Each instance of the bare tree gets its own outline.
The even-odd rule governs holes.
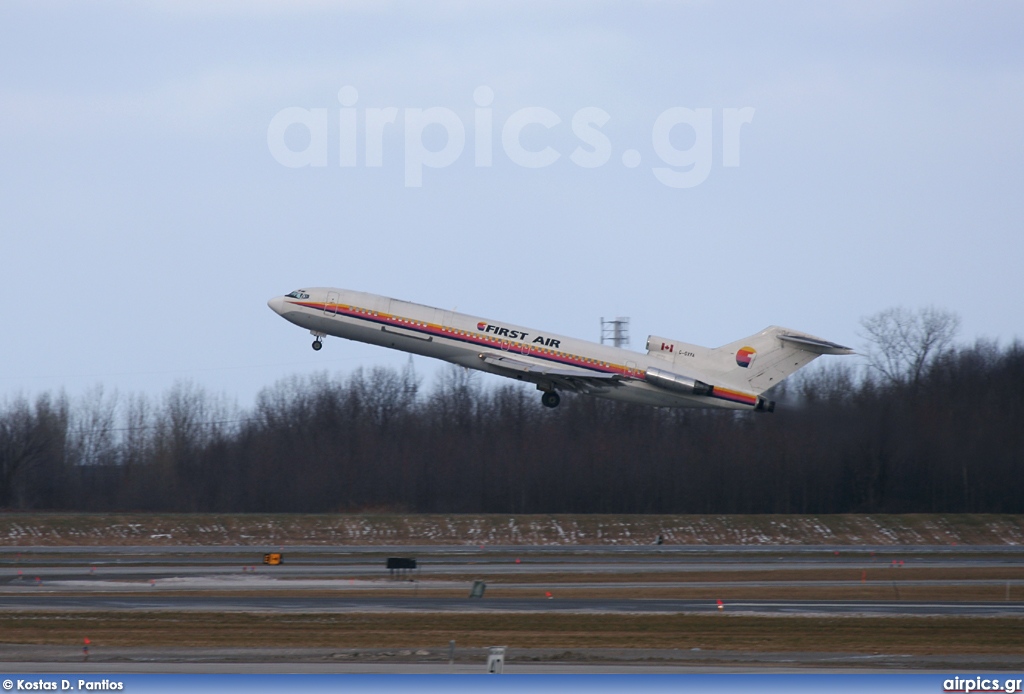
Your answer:
[[[456,424],[463,427],[470,426],[475,407],[481,402],[482,386],[479,380],[480,372],[456,365],[448,365],[438,372],[435,387],[429,401],[432,411],[447,425]]]
[[[792,393],[799,399],[811,403],[828,402],[839,403],[850,397],[857,390],[858,380],[855,367],[847,362],[829,362],[815,368],[801,371],[793,378],[778,384],[770,390],[771,399],[783,401]]]
[[[934,307],[928,307],[913,311],[900,306],[884,310],[862,319],[861,323],[868,346],[866,351],[869,367],[893,385],[918,385],[929,364],[950,346],[960,326],[960,317],[955,313]]]
[[[44,394],[37,397],[34,406],[24,397],[0,405],[0,508],[30,509],[37,504],[52,507],[56,499],[55,487],[64,481],[62,477],[69,412],[68,399],[62,393],[56,397]]]
[[[127,474],[131,475],[134,470],[149,460],[152,456],[152,430],[153,409],[149,400],[145,394],[134,394],[128,396],[123,416],[124,426],[121,441],[121,463],[124,467]]]
[[[81,398],[71,412],[68,447],[72,465],[93,465],[114,464],[116,456],[116,447],[115,436],[118,395],[116,391],[108,396],[100,384],[88,390]]]
[[[89,511],[312,512],[387,510],[432,513],[920,513],[1024,513],[1024,429],[1016,424],[1024,417],[1024,343],[949,345],[953,324],[937,331],[933,315],[889,313],[876,317],[872,327],[925,331],[890,383],[885,377],[863,378],[842,364],[805,372],[789,391],[807,407],[781,407],[776,415],[651,408],[571,395],[554,411],[537,406],[535,390],[506,382],[493,389],[476,381],[472,373],[453,366],[419,397],[414,372],[374,369],[330,377],[325,374],[289,378],[264,391],[250,412],[242,412],[194,385],[177,384],[161,402],[141,397],[115,400],[98,388],[72,403],[62,394],[0,400],[0,509]]]

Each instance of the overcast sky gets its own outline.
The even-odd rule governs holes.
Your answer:
[[[266,299],[300,287],[325,285],[369,291],[582,338],[597,339],[600,316],[631,316],[633,349],[642,350],[648,333],[716,347],[775,323],[857,347],[860,318],[888,307],[934,305],[960,313],[964,339],[1024,337],[1021,267],[1024,256],[1024,5],[1019,3],[793,2],[508,3],[179,0],[74,2],[7,0],[0,5],[0,282],[3,296],[0,397],[63,388],[75,394],[92,385],[158,394],[183,377],[247,405],[260,388],[288,374],[405,363],[403,354],[331,338],[314,354],[308,334],[270,312]],[[394,108],[395,119],[367,144],[367,123]]]

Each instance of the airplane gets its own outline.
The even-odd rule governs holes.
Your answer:
[[[695,407],[772,412],[776,403],[760,395],[820,355],[850,355],[854,350],[808,334],[774,326],[722,347],[708,348],[654,335],[647,337],[646,354],[364,292],[320,287],[298,290],[268,300],[269,307],[283,318],[309,331],[314,336],[313,349],[320,351],[324,336],[336,336],[434,358],[469,368],[536,384],[543,405],[552,409],[560,404],[559,391],[581,393],[621,401],[667,407]]]

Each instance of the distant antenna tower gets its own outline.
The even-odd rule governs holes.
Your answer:
[[[601,321],[601,344],[610,344],[616,347],[623,347],[629,344],[629,317],[619,317],[609,320],[605,320],[602,316]]]

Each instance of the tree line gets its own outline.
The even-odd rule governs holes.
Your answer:
[[[516,383],[487,384],[479,374],[451,366],[426,388],[412,367],[359,369],[347,375],[293,376],[263,390],[251,408],[239,408],[191,383],[179,383],[161,398],[121,397],[98,388],[74,400],[60,393],[9,399],[0,406],[0,508],[14,510],[216,512],[660,513],[1024,512],[1024,426],[1024,344],[1004,346],[985,341],[955,347],[946,322],[947,336],[930,334],[923,359],[921,336],[909,332],[912,349],[892,361],[869,350],[869,368],[860,369],[839,358],[797,374],[771,394],[780,402],[774,414],[651,408],[568,394],[554,411],[540,406],[538,392]]]

